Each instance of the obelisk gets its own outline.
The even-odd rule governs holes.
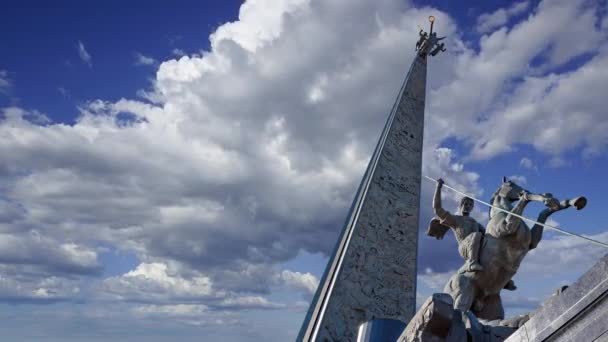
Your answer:
[[[331,257],[298,336],[298,341],[354,341],[357,336],[357,329],[362,323],[375,319],[395,319],[407,323],[415,314],[417,248],[424,118],[427,59],[429,54],[434,55],[443,50],[443,44],[437,45],[439,39],[432,32],[434,17],[429,17],[431,23],[430,36],[421,36],[419,49],[399,92],[358,190],[336,247]]]

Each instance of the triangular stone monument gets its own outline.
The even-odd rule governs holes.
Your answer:
[[[360,324],[375,319],[393,319],[407,323],[415,313],[417,247],[419,214],[423,133],[427,67],[427,57],[443,50],[443,44],[437,44],[439,39],[432,32],[434,17],[428,17],[431,22],[430,36],[422,36],[417,46],[418,51],[402,86],[362,180],[336,247],[326,269],[298,336],[298,341],[355,341]]]

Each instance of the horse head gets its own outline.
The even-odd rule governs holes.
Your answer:
[[[492,196],[490,203],[505,210],[512,210],[512,203],[520,199],[520,195],[525,189],[503,176],[501,186],[497,190]],[[494,213],[492,208],[490,208],[490,219]]]
[[[497,192],[499,196],[505,199],[511,203],[520,199],[520,195],[525,189],[521,187],[514,182],[510,180],[503,176],[501,185]]]

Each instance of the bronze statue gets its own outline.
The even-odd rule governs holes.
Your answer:
[[[458,249],[459,253],[465,260],[465,264],[459,269],[458,273],[473,272],[483,271],[483,267],[479,261],[481,245],[485,232],[484,227],[469,215],[474,207],[474,202],[472,198],[468,197],[462,197],[460,204],[460,209],[461,215],[454,215],[443,209],[441,202],[441,190],[444,182],[441,178],[437,180],[437,184],[433,201],[433,209],[438,218],[433,218],[426,234],[438,239],[442,239],[446,231],[451,228],[458,243]],[[512,290],[517,289],[512,280],[503,285],[505,289]]]
[[[505,320],[500,292],[503,288],[515,290],[511,279],[516,273],[525,255],[531,250],[537,247],[542,237],[545,222],[554,213],[572,206],[580,210],[586,205],[586,199],[582,197],[560,202],[549,193],[533,194],[503,176],[502,184],[492,196],[489,222],[485,230],[473,219],[469,215],[473,207],[472,201],[466,198],[461,201],[460,210],[462,215],[453,215],[441,208],[441,189],[444,183],[441,179],[437,179],[437,186],[433,203],[435,214],[439,217],[431,221],[427,234],[440,240],[450,228],[454,233],[459,245],[459,252],[465,260],[464,264],[449,280],[444,289],[444,293],[436,294],[429,298],[410,322],[398,341],[460,341],[465,336],[470,336],[473,341],[502,341],[528,320],[528,314]],[[535,225],[530,229],[520,217],[529,201],[541,201],[547,208],[539,213]]]
[[[441,178],[437,180],[437,184],[433,201],[433,209],[438,218],[432,220],[428,235],[441,239],[445,233],[445,229],[442,234],[433,229],[438,223],[444,226],[451,228],[458,243],[460,255],[465,259],[465,263],[458,273],[463,273],[468,271],[473,272],[482,271],[483,267],[479,262],[479,251],[484,229],[470,214],[474,207],[474,203],[473,199],[466,197],[462,198],[460,205],[460,211],[461,215],[454,215],[442,208],[441,191],[444,182]]]
[[[430,54],[433,56],[437,55],[440,52],[444,52],[446,51],[444,43],[440,43],[439,45],[438,43]],[[444,36],[443,38],[445,38]]]
[[[584,198],[579,198],[579,202],[565,201],[559,202],[550,194],[534,195],[511,181],[504,178],[502,184],[492,196],[491,203],[494,207],[500,207],[503,211],[494,208],[490,209],[490,220],[485,230],[483,246],[480,250],[479,261],[484,271],[459,273],[454,274],[445,286],[444,291],[452,296],[455,308],[464,311],[471,310],[478,318],[488,320],[504,319],[504,311],[499,292],[506,286],[517,271],[522,260],[529,250],[536,248],[542,238],[543,228],[542,224],[554,213],[569,207],[574,202],[580,209],[584,204]],[[520,215],[531,200],[540,201],[548,207],[540,213],[537,219],[540,224],[536,224],[530,229],[521,218],[510,214]],[[515,200],[517,204],[513,207]]]
[[[435,17],[433,16],[429,16],[430,30],[428,34],[421,29],[419,33],[419,38],[416,44],[415,50],[418,51],[419,57],[425,58],[429,53],[433,56],[437,55],[440,52],[446,51],[444,43],[438,44],[441,40],[445,39],[446,37],[437,38],[437,32],[433,32],[433,28]]]
[[[421,29],[419,33],[419,40],[417,41],[415,50],[418,51],[422,45],[424,41],[428,38],[428,34]]]

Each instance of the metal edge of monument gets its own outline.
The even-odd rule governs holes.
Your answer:
[[[434,17],[428,17],[431,25],[430,34],[420,31],[420,38],[416,46],[417,52],[390,113],[362,180],[339,238],[297,337],[297,341],[356,341],[359,335],[367,336],[369,341],[377,334],[386,335],[390,329],[395,340],[415,313],[417,244],[421,178],[422,149],[426,87],[427,55],[434,56],[445,50],[444,45],[433,31]]]
[[[441,179],[426,178],[436,183],[432,205],[435,215],[427,229],[428,236],[441,240],[450,229],[456,238],[464,265],[451,276],[442,293],[433,294],[415,311],[417,241],[420,198],[422,137],[426,91],[426,59],[445,50],[445,46],[433,31],[434,17],[430,16],[430,34],[420,30],[414,60],[400,90],[362,180],[339,238],[301,328],[297,341],[354,341],[361,342],[396,341],[400,342],[449,341],[495,342],[506,341],[608,341],[608,253],[572,285],[561,287],[535,311],[506,319],[501,298],[502,291],[515,291],[518,285],[512,280],[527,252],[538,247],[545,229],[551,229],[608,248],[608,244],[549,225],[547,221],[552,214],[571,208],[582,210],[588,201],[582,196],[561,201],[549,193],[532,193],[509,179],[497,180],[497,189],[488,203],[452,187]],[[463,195],[458,213],[451,213],[442,208],[442,194],[445,188]],[[475,203],[490,206],[489,222],[485,228],[469,215]],[[546,206],[533,221],[524,215],[525,207],[534,200]],[[523,221],[531,221],[531,228]]]

